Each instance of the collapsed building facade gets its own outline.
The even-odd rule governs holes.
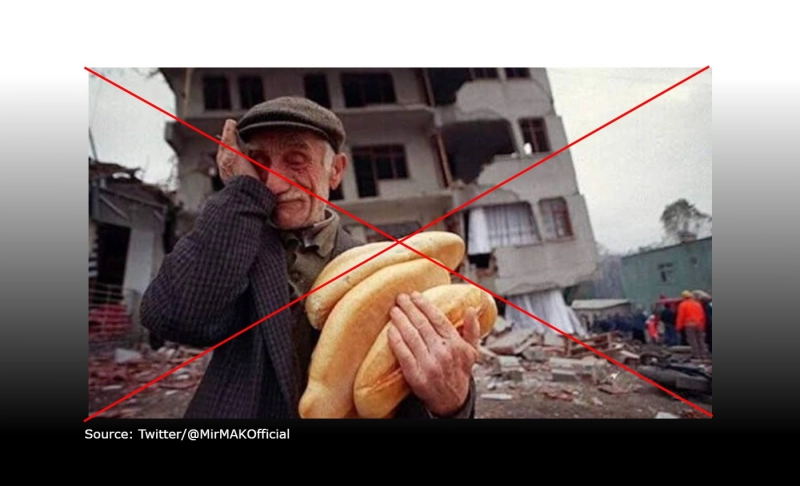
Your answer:
[[[162,68],[161,72],[176,96],[177,116],[211,136],[219,134],[226,118],[239,119],[255,103],[278,96],[294,95],[307,97],[334,111],[342,120],[348,135],[344,149],[350,160],[342,185],[331,194],[330,201],[399,240],[510,178],[568,144],[561,118],[556,113],[546,69],[526,68],[359,69],[205,68],[190,69]],[[564,301],[577,285],[592,278],[598,266],[598,255],[584,197],[579,192],[570,151],[565,151],[468,205],[428,229],[453,231],[465,237],[468,256],[456,271],[565,332],[584,336],[587,331]],[[206,197],[223,187],[215,168],[216,143],[178,122],[168,122],[165,136],[178,156],[178,200],[183,209],[178,224],[179,235],[188,232]],[[548,331],[548,327],[499,301],[504,316],[516,327]],[[342,214],[344,228],[365,242],[385,240],[384,236]]]

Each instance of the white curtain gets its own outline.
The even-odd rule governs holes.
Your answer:
[[[530,244],[540,241],[538,233],[530,206],[525,203],[516,203],[506,205],[482,207],[470,211],[468,251],[470,255],[491,253],[495,248]]]
[[[566,333],[580,337],[586,337],[588,333],[587,329],[574,313],[573,309],[567,306],[559,289],[545,291],[506,297],[508,301]],[[534,329],[539,335],[548,332],[559,334],[551,328],[511,306],[507,305],[505,312],[505,319],[511,323],[513,329]]]

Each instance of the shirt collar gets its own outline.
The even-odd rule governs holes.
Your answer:
[[[284,244],[288,246],[293,241],[298,242],[300,247],[309,248],[314,247],[317,253],[321,256],[325,257],[329,255],[333,249],[336,230],[338,229],[339,217],[337,213],[331,211],[325,208],[325,218],[321,221],[309,227],[290,231],[281,231]]]

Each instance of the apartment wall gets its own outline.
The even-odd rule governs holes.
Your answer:
[[[378,185],[380,197],[395,197],[411,195],[417,195],[440,190],[445,186],[432,143],[425,132],[419,128],[388,124],[374,123],[368,125],[354,124],[348,125],[348,141],[347,146],[348,156],[352,147],[374,145],[399,144],[405,146],[406,160],[409,178],[404,180],[384,180],[378,181]],[[343,181],[343,192],[346,200],[358,199],[355,171],[350,157],[351,162],[348,166]]]
[[[545,240],[535,244],[509,248],[499,248],[494,251],[497,267],[496,276],[484,281],[502,295],[510,295],[537,291],[555,287],[565,288],[591,278],[599,261],[585,199],[578,191],[571,160],[568,153],[562,153],[534,168],[471,204],[470,208],[521,201],[530,203],[540,238],[545,238],[544,217],[538,203],[545,199],[563,197],[567,205],[573,236],[554,240]],[[503,157],[486,167],[478,178],[476,187],[460,192],[456,205],[461,204],[504,181],[540,160],[542,157],[527,157],[519,158]]]
[[[253,75],[262,77],[265,99],[283,96],[305,96],[303,78],[305,74],[316,73],[325,73],[327,78],[332,107],[334,111],[345,109],[340,74],[347,72],[388,72],[392,74],[398,105],[412,105],[425,103],[424,88],[413,69],[380,69],[374,68],[352,69],[296,69],[292,68],[280,69],[256,69],[204,68],[195,70],[192,75],[190,99],[187,112],[182,115],[186,117],[213,118],[230,116],[239,117],[245,109],[240,106],[240,95],[238,87],[238,77],[248,75]],[[219,75],[227,77],[230,88],[232,109],[228,111],[219,111],[207,112],[204,107],[203,90],[203,78],[207,75]],[[178,77],[175,81],[176,85],[183,86],[184,81]]]
[[[345,108],[339,74],[348,71],[382,71],[378,69],[292,69],[228,70],[195,70],[189,112],[183,116],[216,119],[241,116],[237,79],[240,74],[262,75],[266,98],[287,95],[304,95],[303,74],[322,71],[326,72],[332,108],[346,120],[347,142],[345,149],[348,153],[353,146],[379,144],[403,144],[406,149],[409,180],[379,181],[380,197],[372,201],[359,201],[353,165],[348,166],[343,183],[344,201],[337,203],[360,218],[374,225],[400,223],[415,220],[424,225],[537,162],[551,153],[539,153],[524,157],[497,157],[483,170],[474,187],[454,192],[454,200],[446,202],[421,197],[442,190],[444,183],[435,150],[430,139],[431,128],[445,124],[490,119],[504,119],[511,122],[515,148],[522,154],[524,142],[518,119],[529,117],[544,117],[551,150],[557,151],[568,143],[561,118],[555,114],[545,69],[531,69],[532,79],[505,79],[501,72],[501,80],[479,80],[464,84],[459,91],[455,105],[433,109],[428,123],[422,115],[415,123],[408,123],[391,107]],[[481,279],[481,283],[504,295],[571,286],[591,277],[596,268],[598,259],[585,201],[578,189],[570,153],[566,152],[545,162],[476,202],[471,207],[523,200],[531,203],[540,235],[544,233],[543,220],[538,204],[541,199],[564,197],[568,206],[573,232],[572,238],[515,248],[502,248],[495,252],[498,268],[496,276]],[[204,163],[210,141],[191,142],[181,157],[181,199],[187,210],[196,211],[213,190]],[[233,111],[204,113],[202,90],[202,74],[216,72],[229,78]],[[425,103],[424,87],[412,69],[389,69],[393,77],[398,105],[417,106]],[[354,225],[356,236],[363,236],[363,225],[343,216],[343,224]],[[441,223],[432,229],[445,229]]]
[[[573,237],[513,248],[499,248],[494,252],[497,262],[496,291],[504,296],[538,291],[550,288],[566,288],[591,278],[597,267],[598,258],[583,196],[576,194],[565,197],[573,229]],[[536,204],[533,209],[538,223],[543,220]],[[533,197],[528,201],[533,202]]]
[[[701,290],[712,293],[712,238],[703,239],[628,256],[622,259],[622,274],[625,297],[637,305],[646,308],[652,305],[662,294],[670,298],[678,297],[683,290]],[[662,274],[661,265],[671,265],[671,270]]]
[[[398,105],[419,105],[425,102],[424,88],[414,70],[408,69],[236,69],[195,69],[191,77],[191,88],[188,109],[182,116],[190,119],[219,120],[220,125],[225,118],[239,118],[244,111],[240,104],[237,78],[244,75],[256,75],[262,77],[265,98],[292,95],[304,96],[304,74],[325,72],[333,110],[342,113],[365,111],[363,108],[345,109],[340,74],[347,72],[391,72]],[[428,134],[424,126],[405,124],[393,119],[390,112],[382,122],[380,118],[360,122],[358,118],[346,124],[347,138],[346,152],[352,146],[380,144],[400,144],[405,145],[409,175],[409,180],[379,181],[379,189],[381,196],[391,197],[428,192],[443,187],[444,183]],[[217,150],[214,142],[190,133],[188,142],[179,154],[179,175],[180,191],[178,198],[186,210],[193,212],[199,211],[203,201],[214,192],[208,172],[215,162],[208,156]],[[228,79],[231,96],[232,109],[228,111],[206,111],[204,107],[202,78],[207,75],[222,75]],[[342,188],[346,199],[358,198],[354,169],[351,162],[347,169]],[[183,70],[169,71],[173,77],[172,84],[178,88],[184,85]],[[178,105],[183,106],[179,98]]]
[[[504,119],[511,122],[514,140],[518,152],[523,153],[524,139],[518,122],[521,118],[534,117],[544,118],[553,150],[557,150],[567,144],[560,118],[555,114],[552,93],[545,69],[530,69],[531,79],[506,79],[502,72],[500,79],[482,79],[465,83],[457,92],[455,104],[439,108],[437,115],[437,124],[442,125],[490,119]]]

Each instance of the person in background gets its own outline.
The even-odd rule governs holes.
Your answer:
[[[655,344],[660,342],[660,339],[658,327],[658,323],[659,319],[655,313],[651,313],[648,317],[646,321],[646,331],[647,343]]]
[[[649,315],[643,311],[638,311],[630,317],[631,326],[632,340],[638,340],[643,343],[648,343],[646,324],[646,320]]]
[[[678,344],[678,337],[676,332],[675,323],[676,316],[675,312],[672,308],[671,304],[665,304],[663,309],[660,314],[660,320],[664,323],[665,333],[665,337],[664,341],[667,346],[674,346]]]
[[[710,355],[712,352],[712,308],[711,303],[712,299],[710,295],[701,290],[696,290],[694,293],[695,297],[702,305],[705,313],[706,326],[705,342]]]
[[[706,359],[708,353],[705,341],[705,336],[706,324],[705,313],[702,304],[697,300],[692,292],[686,290],[681,293],[683,300],[679,305],[678,309],[676,323],[676,327],[679,332],[685,330],[687,340],[692,349],[692,355],[697,359]]]

